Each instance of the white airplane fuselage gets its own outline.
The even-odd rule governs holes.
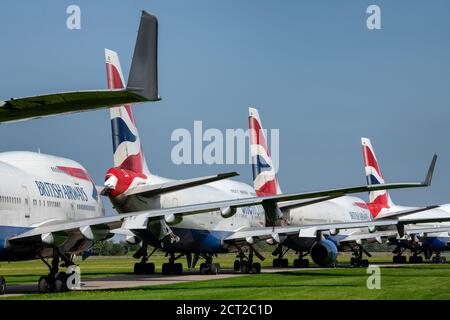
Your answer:
[[[248,228],[266,227],[266,221],[263,206],[240,207],[234,216],[227,218],[223,218],[220,211],[184,216],[181,220],[169,225],[176,236],[180,237],[180,241],[176,243],[165,243],[164,248],[169,251],[184,252],[227,252],[230,248],[222,241],[228,236],[235,232]],[[179,206],[252,197],[256,196],[254,189],[249,185],[235,180],[227,179],[179,191],[163,194],[157,197],[147,198],[139,196],[117,197],[110,197],[115,209],[121,213]],[[351,222],[371,220],[370,211],[354,203],[364,203],[361,198],[347,196],[291,210],[286,220],[287,224],[294,225],[322,224],[332,222]],[[142,230],[137,235],[152,246],[161,247],[161,241],[150,232]],[[143,184],[148,183],[156,184],[172,181],[152,174]],[[315,239],[309,239],[305,242],[303,237],[304,250],[308,250]],[[352,229],[346,233],[356,232],[360,229]]]
[[[44,154],[18,151],[0,153],[0,259],[8,261],[37,258],[37,255],[48,256],[53,250],[44,246],[35,247],[31,246],[18,248],[10,245],[7,239],[27,231],[35,227],[60,222],[103,216],[105,213],[104,208],[96,189],[85,168],[73,160]],[[63,246],[63,250],[70,253],[78,253],[85,250],[93,243],[80,238],[70,238]]]

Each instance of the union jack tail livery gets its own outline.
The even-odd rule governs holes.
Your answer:
[[[275,170],[269,150],[266,141],[266,139],[259,115],[258,110],[253,108],[249,108],[249,117],[248,117],[250,133],[250,148],[252,163],[254,186],[257,196],[267,196],[281,194],[281,191],[278,182]]]
[[[128,181],[123,186],[115,185],[117,181],[113,181],[115,189],[115,193],[119,194],[128,188],[134,182],[135,178],[146,179],[150,174],[145,159],[132,109],[130,105],[123,105],[125,106],[115,107],[110,109],[112,136],[114,159],[114,167],[107,172],[106,176],[106,180],[114,176],[121,182]],[[108,49],[105,49],[106,68],[107,72],[108,89],[119,89],[125,87],[122,71],[117,53]]]
[[[365,170],[366,177],[368,185],[384,184],[385,182],[383,177],[377,160],[375,154],[374,150],[371,144],[370,139],[366,138],[361,138]],[[395,206],[391,199],[387,190],[382,190],[380,191],[375,191],[369,192],[369,201],[370,201],[367,205],[371,213],[374,218],[380,218],[383,214],[381,213],[388,211]]]

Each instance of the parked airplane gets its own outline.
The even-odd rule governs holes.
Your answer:
[[[396,239],[399,234],[396,226],[377,230],[365,227],[360,229],[342,230],[338,233],[334,230],[323,234],[319,242],[317,236],[306,231],[295,236],[287,238],[278,244],[277,248],[272,254],[278,257],[273,260],[274,267],[288,267],[288,260],[283,257],[289,249],[293,249],[299,254],[299,258],[294,260],[294,267],[309,267],[309,261],[303,257],[309,254],[315,263],[322,266],[329,266],[335,264],[338,251],[352,251],[351,264],[355,266],[368,266],[368,260],[363,258],[363,254],[370,256],[369,252],[363,248],[362,242],[382,242],[389,238]],[[299,207],[296,203],[278,203],[280,211],[277,216],[271,217],[269,225],[297,225],[306,226],[311,224],[328,223],[342,223],[368,221],[373,221],[370,208],[375,208],[377,202],[371,198],[371,203],[367,204],[361,199],[353,196],[331,197],[328,201]],[[267,143],[260,117],[257,109],[249,108],[250,154],[251,152],[254,183],[254,188],[258,196],[266,196],[282,194],[280,188]],[[413,208],[399,207],[393,208],[388,218],[397,218],[401,227],[413,223],[432,221],[450,220],[450,215],[441,211],[437,214],[436,206],[421,208]],[[387,193],[386,189],[372,192],[378,194]],[[274,244],[270,239],[269,243]]]
[[[87,225],[77,231],[71,230],[69,235],[63,227],[57,232],[43,232],[36,237],[26,238],[19,237],[36,227],[55,226],[64,222],[68,224],[74,221],[104,216],[105,212],[102,203],[95,186],[87,171],[81,164],[69,159],[32,152],[5,152],[0,154],[0,174],[2,183],[0,183],[0,261],[17,261],[41,258],[49,268],[49,276],[39,279],[39,289],[43,292],[53,289],[61,291],[66,283],[67,276],[64,272],[59,273],[59,263],[61,258],[66,266],[73,265],[71,256],[82,252],[90,248],[94,240],[105,239],[109,237],[109,231],[101,224]],[[0,293],[5,292],[5,279],[0,276]],[[52,264],[46,263],[45,258],[53,258]],[[113,229],[121,223],[109,226]]]
[[[125,220],[121,232],[128,233],[128,240],[132,242],[142,240],[142,247],[134,256],[142,260],[134,266],[135,273],[154,273],[154,264],[148,262],[150,255],[147,251],[148,245],[162,249],[169,254],[169,262],[164,264],[162,270],[165,274],[182,272],[182,264],[174,262],[181,257],[186,255],[190,267],[195,265],[200,257],[206,260],[199,266],[202,273],[217,272],[221,267],[212,262],[214,254],[226,252],[238,252],[240,257],[238,263],[242,272],[259,272],[261,264],[253,262],[253,256],[262,257],[254,248],[253,241],[270,238],[278,242],[286,235],[297,235],[302,230],[301,226],[277,228],[266,227],[266,214],[279,211],[278,202],[293,200],[303,200],[298,206],[305,206],[313,202],[323,201],[327,198],[364,191],[361,187],[347,188],[292,194],[255,197],[255,193],[250,185],[227,179],[229,174],[184,180],[171,180],[150,173],[146,163],[133,113],[130,105],[110,109],[114,158],[114,167],[107,171],[105,179],[105,191],[118,213],[138,212],[142,210],[179,210],[176,213],[157,218],[148,218],[145,214]],[[119,89],[125,86],[117,53],[106,49],[108,89]],[[363,227],[396,226],[396,221],[385,220],[377,222],[371,221],[344,223],[330,223],[308,226],[308,230],[315,226],[319,234],[322,230]],[[410,187],[430,185],[431,172],[425,182],[416,184],[393,184],[363,187],[380,189],[385,188]],[[249,248],[249,254],[245,256],[243,248]],[[193,211],[188,212],[186,207]]]
[[[405,230],[405,236],[401,238],[390,238],[389,243],[396,246],[393,259],[393,263],[406,263],[406,256],[402,255],[404,251],[409,249],[414,254],[408,259],[412,263],[423,262],[422,254],[428,259],[432,258],[432,262],[446,262],[445,257],[441,256],[441,252],[450,250],[450,226],[448,222],[442,224],[421,224]],[[415,207],[400,206],[393,203],[388,191],[381,191],[369,192],[370,203],[366,205],[374,219],[392,218],[395,212],[415,209]],[[361,138],[364,160],[365,172],[368,185],[376,185],[384,182],[380,167],[373,148],[370,139],[366,138]],[[427,217],[450,215],[450,204],[445,204],[426,212]]]
[[[128,87],[115,90],[96,90],[80,91],[57,93],[21,98],[11,98],[10,100],[0,101],[0,122],[12,122],[36,118],[44,117],[56,114],[63,114],[113,106],[131,102],[135,103],[160,100],[158,93],[157,78],[157,28],[158,24],[156,16],[150,14],[150,13],[143,11],[141,18],[132,62],[128,80]]]

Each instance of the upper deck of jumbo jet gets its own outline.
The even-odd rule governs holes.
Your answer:
[[[75,178],[79,178],[85,180],[90,180],[87,170],[79,163],[73,160],[67,158],[46,154],[27,151],[11,151],[0,153],[0,161],[21,170],[22,171],[31,175],[38,176],[52,177],[56,179],[61,178],[61,173],[65,173],[70,175]]]

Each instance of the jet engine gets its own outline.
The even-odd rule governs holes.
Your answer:
[[[333,265],[336,261],[338,250],[336,246],[332,241],[324,239],[315,243],[312,247],[310,253],[312,260],[318,265],[324,267],[328,267]]]

